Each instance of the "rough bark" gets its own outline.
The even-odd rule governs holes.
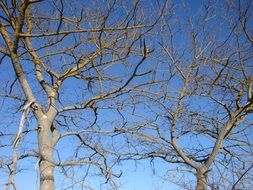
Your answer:
[[[38,134],[39,148],[40,156],[41,156],[39,164],[40,176],[40,190],[54,190],[54,171],[53,154],[53,150],[54,148],[52,135],[51,128],[52,123],[47,121],[46,119],[41,119],[39,122],[39,130]]]
[[[207,178],[206,173],[202,171],[198,171],[196,175],[197,179],[197,183],[196,190],[207,190]]]

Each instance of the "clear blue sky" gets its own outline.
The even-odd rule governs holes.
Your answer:
[[[164,174],[167,170],[172,168],[170,164],[159,161],[155,162],[155,175],[153,174],[154,170],[150,166],[150,160],[144,161],[138,161],[137,168],[132,160],[125,162],[120,166],[115,167],[124,172],[122,178],[116,181],[122,184],[122,188],[119,190],[178,190],[183,189],[168,181],[162,180],[158,175]],[[36,190],[37,172],[37,167],[35,159],[30,159],[27,163],[26,161],[22,162],[28,167],[22,173],[22,175],[17,175],[16,178],[19,190]],[[5,118],[5,114],[7,107],[8,101],[2,105],[0,110],[1,118],[0,124],[1,128],[7,128],[12,130],[10,131],[14,131],[17,129],[17,125],[11,125],[13,119],[17,124],[19,119],[20,114],[15,114],[14,118]],[[198,9],[203,2],[198,0],[179,0],[174,2],[175,4],[188,3],[190,10],[194,15],[198,10]],[[4,82],[1,83],[1,90],[4,89],[7,81],[4,79],[13,77],[12,73],[7,71],[11,69],[2,64],[0,66],[0,80]],[[0,172],[0,189],[4,189],[3,184],[7,174]],[[10,153],[5,149],[0,147],[0,157],[4,158],[5,155]],[[178,5],[177,13],[185,17],[184,13]],[[3,143],[4,139],[0,139],[1,143]],[[30,126],[34,127],[32,122]]]

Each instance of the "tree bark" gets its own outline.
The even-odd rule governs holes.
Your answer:
[[[54,151],[53,138],[51,128],[52,123],[47,121],[46,119],[43,119],[39,121],[39,127],[38,138],[40,157],[39,165],[40,175],[40,190],[54,190],[54,166],[55,168],[53,161],[53,149]]]
[[[202,171],[198,171],[196,175],[197,179],[197,183],[196,190],[207,190],[207,178],[206,173]]]

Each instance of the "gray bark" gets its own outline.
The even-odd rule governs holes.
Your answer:
[[[46,119],[41,119],[39,122],[39,128],[38,137],[40,157],[39,165],[40,175],[40,190],[54,190],[54,171],[53,152],[54,148],[52,132],[51,131],[51,127],[52,123],[47,121]]]

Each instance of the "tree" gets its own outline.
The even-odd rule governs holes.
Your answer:
[[[17,125],[18,119],[14,120],[15,128],[12,123],[7,127],[1,129],[1,135],[8,143],[1,143],[8,156],[1,158],[1,169],[8,172],[9,178],[5,189],[17,189],[15,181],[15,175],[22,170],[23,165],[28,163],[22,160],[37,160],[39,171],[39,190],[54,190],[56,185],[61,185],[55,175],[64,177],[62,188],[66,187],[89,189],[93,186],[86,184],[86,179],[92,178],[96,181],[96,176],[102,175],[112,187],[116,187],[112,178],[121,175],[113,173],[112,167],[117,161],[116,142],[113,142],[112,136],[116,130],[109,125],[116,117],[118,107],[115,102],[119,97],[124,96],[151,82],[147,80],[146,75],[150,74],[148,68],[141,68],[151,51],[145,42],[145,38],[157,23],[165,3],[158,3],[149,8],[153,14],[149,16],[148,10],[143,9],[141,1],[130,2],[124,1],[75,1],[53,0],[49,1],[39,0],[10,1],[6,0],[0,2],[1,60],[1,65],[8,72],[14,72],[2,79],[7,83],[1,90],[1,96],[5,102],[4,109],[6,113],[8,105],[13,105],[11,112],[15,117],[19,116],[21,122]],[[13,155],[9,156],[11,146]],[[27,120],[31,121],[28,127]],[[21,111],[21,115],[15,112]],[[9,65],[13,67],[12,71]]]
[[[252,87],[253,81],[252,66],[252,28],[253,8],[252,1],[239,1],[215,2],[209,1],[195,14],[185,6],[175,5],[174,13],[168,10],[163,18],[162,29],[156,46],[160,48],[154,58],[158,63],[157,70],[153,78],[160,82],[160,87],[151,86],[139,100],[139,104],[135,106],[135,115],[142,118],[142,123],[133,121],[129,127],[133,126],[128,134],[134,143],[124,159],[131,157],[136,160],[149,158],[153,161],[158,158],[169,164],[176,163],[177,170],[168,170],[166,175],[174,175],[181,178],[176,183],[186,189],[192,189],[192,183],[186,183],[185,171],[195,174],[196,190],[205,190],[209,187],[213,189],[246,189],[252,187],[252,118],[253,104]],[[143,109],[137,110],[141,106],[146,110],[143,114]],[[179,174],[184,171],[183,177]]]
[[[118,188],[113,179],[120,176],[122,172],[116,172],[113,168],[119,161],[132,159],[136,160],[149,158],[152,164],[158,159],[170,164],[175,163],[176,170],[168,169],[165,178],[171,180],[172,174],[179,179],[175,183],[186,189],[193,189],[192,184],[187,181],[186,176],[195,183],[198,190],[213,189],[237,189],[250,187],[252,176],[252,112],[253,108],[252,87],[253,80],[252,69],[252,38],[253,8],[252,1],[206,1],[196,13],[184,4],[171,6],[167,6],[166,1],[148,2],[148,6],[143,5],[148,1],[78,1],[72,2],[61,0],[37,0],[11,1],[5,0],[0,2],[1,64],[1,78],[3,82],[1,87],[2,113],[6,119],[1,121],[1,138],[0,147],[6,155],[1,156],[0,163],[1,174],[7,171],[6,189],[18,189],[14,178],[29,166],[29,161],[38,164],[41,190],[63,188],[84,189],[99,188],[87,183],[91,181],[108,184],[113,188]],[[187,172],[193,173],[195,177],[184,174]],[[106,178],[102,182],[100,176]]]

